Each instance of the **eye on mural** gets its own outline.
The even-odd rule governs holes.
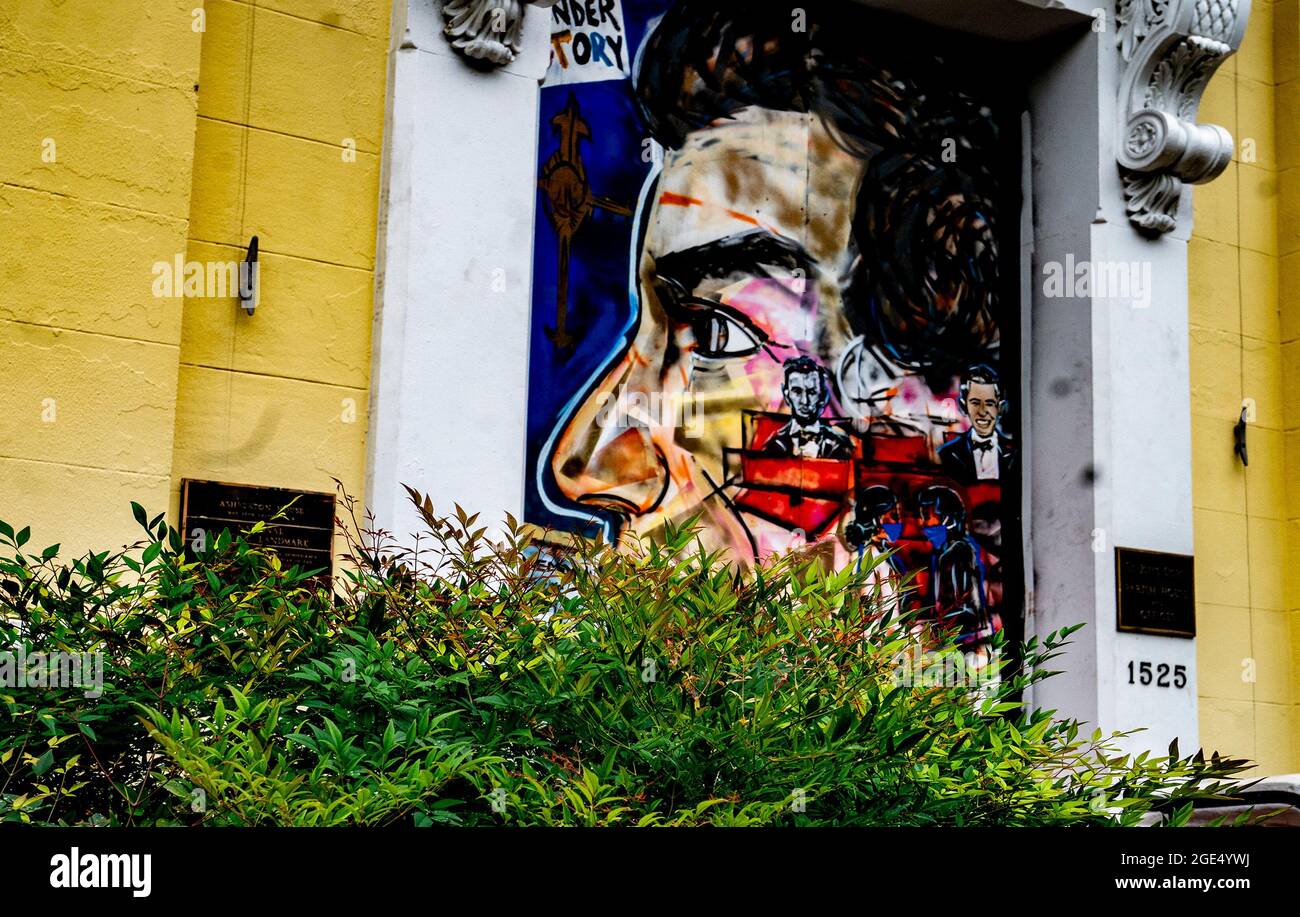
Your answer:
[[[884,576],[912,583],[898,598],[950,623],[974,651],[1020,614],[1019,509],[1019,112],[993,62],[933,31],[838,0],[800,7],[754,0],[562,0],[552,9],[553,59],[542,93],[529,405],[527,521],[555,531],[653,534],[666,523],[699,515],[706,546],[726,549],[741,565],[795,547],[814,550],[836,566],[887,553]]]

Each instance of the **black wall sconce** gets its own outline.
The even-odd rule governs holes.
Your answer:
[[[247,315],[252,316],[258,303],[259,291],[258,236],[254,235],[250,240],[245,261],[241,265],[238,294],[240,305]]]
[[[1239,418],[1234,428],[1234,451],[1244,466],[1248,466],[1247,438],[1246,433],[1250,408],[1250,404],[1243,404]]]

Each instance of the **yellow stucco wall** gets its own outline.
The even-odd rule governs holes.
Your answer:
[[[194,147],[194,172],[186,259],[197,262],[242,260],[250,236],[260,237],[261,302],[251,318],[227,299],[187,300],[181,339],[171,506],[176,511],[182,477],[331,491],[337,477],[354,496],[362,497],[368,392],[381,139],[385,98],[389,0],[207,0]]]
[[[0,390],[12,394],[0,415],[0,517],[17,525],[33,524],[36,543],[62,542],[70,551],[116,546],[137,536],[128,501],[176,514],[182,477],[332,491],[334,476],[362,497],[389,0],[0,0],[0,213],[8,248],[0,275]],[[156,262],[239,261],[254,233],[261,242],[261,305],[250,319],[231,298],[171,298],[154,296]]]
[[[172,439],[182,327],[181,305],[151,295],[152,263],[186,245],[201,37],[192,27],[193,0],[66,0],[60,3],[0,0],[0,217],[6,249],[0,270],[0,390],[6,394],[0,417],[0,514],[13,524],[34,526],[33,543],[102,548],[135,539],[129,500],[165,508],[172,473]]]
[[[1238,140],[1237,157],[1220,180],[1194,190],[1195,224],[1189,251],[1189,286],[1195,547],[1197,561],[1198,663],[1202,744],[1255,759],[1263,773],[1300,772],[1300,599],[1296,571],[1300,563],[1300,403],[1297,352],[1300,340],[1300,190],[1297,186],[1300,146],[1296,126],[1300,86],[1296,47],[1300,46],[1300,0],[1256,0],[1242,50],[1219,71],[1206,93],[1199,120],[1226,125]],[[1256,400],[1256,420],[1248,428],[1249,467],[1243,467],[1233,454],[1233,429],[1245,398]]]
[[[1284,455],[1285,503],[1281,515],[1285,521],[1286,553],[1284,557],[1283,604],[1289,621],[1290,653],[1289,664],[1292,675],[1292,738],[1290,772],[1300,771],[1300,0],[1280,0],[1275,6],[1276,89],[1275,116],[1277,126],[1279,210],[1278,238],[1279,250],[1279,330],[1281,374],[1280,411]]]

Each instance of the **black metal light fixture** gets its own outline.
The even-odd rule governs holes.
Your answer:
[[[247,251],[246,259],[241,266],[238,295],[241,308],[251,317],[258,303],[259,291],[258,237],[254,234],[251,238]]]
[[[1246,432],[1250,408],[1249,405],[1243,405],[1238,421],[1234,428],[1234,451],[1244,466],[1248,466],[1248,457]]]

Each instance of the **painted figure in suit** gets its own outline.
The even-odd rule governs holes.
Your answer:
[[[821,415],[829,401],[830,393],[825,370],[809,357],[800,357],[785,361],[783,395],[792,412],[791,420],[777,432],[767,444],[765,451],[778,455],[807,458],[848,459],[852,457],[852,442],[847,434],[821,419]]]
[[[997,372],[987,365],[977,365],[967,371],[960,384],[960,407],[970,420],[971,426],[967,431],[939,449],[939,460],[945,471],[961,484],[971,484],[981,481],[1004,480],[1014,472],[1016,456],[1011,440],[999,431],[999,422],[1007,410],[1007,400]]]

